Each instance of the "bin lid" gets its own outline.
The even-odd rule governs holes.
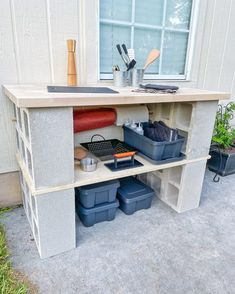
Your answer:
[[[124,202],[127,203],[131,203],[136,201],[145,199],[149,197],[152,197],[155,193],[153,189],[148,186],[137,179],[136,179],[132,177],[127,177],[129,178],[121,179],[120,182],[120,186],[118,189],[118,198]]]
[[[89,215],[93,213],[100,212],[110,209],[119,207],[119,201],[117,199],[113,202],[109,203],[104,203],[97,205],[92,208],[85,208],[79,203],[76,204],[76,207],[79,213],[86,215]]]
[[[95,191],[93,192],[98,192],[103,190],[117,188],[120,186],[119,180],[110,180],[112,181],[101,182],[94,184],[83,186],[78,188],[78,190],[84,194],[89,193]]]

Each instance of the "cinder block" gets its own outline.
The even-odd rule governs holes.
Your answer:
[[[35,197],[37,209],[37,217],[38,223],[35,222],[36,230],[37,230],[35,235],[36,241],[39,245],[39,251],[41,258],[45,258],[76,248],[75,217],[75,202],[74,189],[69,189],[56,192],[34,196]]]
[[[179,196],[177,204],[177,210],[178,212],[182,212],[196,208],[199,206],[200,202],[202,188],[207,161],[206,160],[202,160],[202,161],[186,164],[183,169],[180,187]]]
[[[158,197],[161,200],[171,207],[171,208],[180,213],[189,210],[196,208],[199,206],[203,181],[206,165],[206,160],[199,161],[163,170],[162,174],[148,173],[147,180],[147,184],[151,186],[155,190]]]
[[[70,106],[65,108],[52,108],[32,109],[28,109],[29,123],[29,128],[31,156],[32,178],[36,189],[39,188],[55,186],[59,186],[72,183],[74,180],[74,165],[73,150],[74,146],[73,135],[73,122],[72,109]]]
[[[196,102],[193,107],[191,120],[189,133],[188,134],[186,150],[187,159],[193,159],[203,157],[208,155],[213,131],[216,113],[217,112],[218,102],[216,101],[207,101],[203,102]]]

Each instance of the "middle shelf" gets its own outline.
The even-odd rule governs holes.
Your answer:
[[[75,184],[74,182],[75,187],[82,186],[99,182],[126,177],[140,174],[169,168],[183,165],[190,162],[196,161],[201,159],[191,160],[184,159],[180,161],[156,165],[145,159],[140,156],[136,155],[135,158],[144,165],[143,166],[132,168],[126,169],[119,171],[110,171],[105,165],[105,163],[113,161],[104,161],[106,162],[100,161],[98,162],[98,166],[96,171],[90,173],[82,171],[79,166],[75,164]],[[202,159],[206,159],[207,157]]]
[[[210,158],[209,154],[208,156],[192,159],[185,159],[178,161],[156,165],[136,154],[135,158],[144,165],[143,166],[126,169],[118,171],[112,171],[107,168],[105,164],[113,161],[99,161],[98,164],[97,170],[90,172],[91,173],[82,171],[79,165],[75,163],[74,176],[75,176],[74,187],[77,187],[96,183],[125,177],[137,175],[150,172],[176,167],[180,167],[186,164],[206,160]],[[178,186],[180,180],[176,178]]]
[[[135,158],[144,165],[142,166],[123,170],[114,172],[109,170],[104,164],[110,161],[103,162],[99,160],[97,170],[93,172],[83,172],[78,164],[74,164],[74,182],[59,186],[53,187],[43,187],[39,189],[35,189],[32,183],[27,166],[25,164],[21,159],[19,155],[17,155],[17,160],[21,170],[28,185],[32,195],[38,195],[58,191],[82,186],[110,180],[115,179],[122,178],[155,171],[161,170],[184,165],[190,163],[206,160],[210,158],[210,156],[207,156],[194,159],[184,159],[180,161],[156,165],[146,160],[140,156],[136,155]]]

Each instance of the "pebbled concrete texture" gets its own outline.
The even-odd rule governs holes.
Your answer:
[[[5,224],[9,246],[12,254],[12,260],[14,267],[27,275],[32,282],[38,285],[40,293],[87,294],[108,294],[115,293],[126,294],[130,293],[165,294],[177,294],[188,293],[213,294],[234,293],[235,283],[235,175],[222,178],[219,183],[212,183],[213,174],[207,171],[204,183],[200,208],[180,214],[175,212],[155,197],[152,207],[148,210],[140,211],[131,216],[126,216],[119,209],[115,221],[101,223],[89,228],[84,228],[77,219],[77,249],[54,257],[42,260],[39,257],[26,217],[22,208],[18,208],[4,217],[1,221]]]

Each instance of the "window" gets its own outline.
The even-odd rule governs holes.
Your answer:
[[[188,61],[189,52],[190,34],[192,30],[191,21],[191,17],[193,6],[193,0],[100,0],[100,79],[108,79],[112,78],[112,66],[117,64],[122,69],[126,69],[116,48],[116,44],[126,44],[127,48],[135,48],[136,67],[139,68],[143,67],[147,56],[151,49],[156,48],[160,49],[161,57],[146,70],[145,78],[152,79],[185,79],[187,74]]]

